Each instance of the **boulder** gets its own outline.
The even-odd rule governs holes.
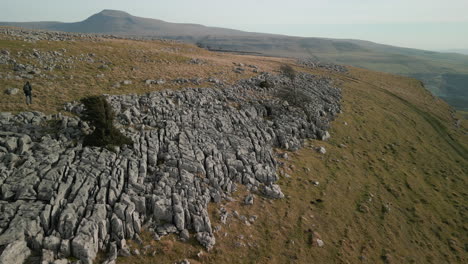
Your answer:
[[[75,257],[79,258],[82,263],[85,264],[92,264],[94,259],[95,259],[98,251],[98,247],[95,243],[93,238],[83,234],[79,234],[74,238],[73,239],[71,245],[72,252]]]
[[[326,151],[325,147],[321,147],[323,146],[316,148],[317,152],[319,152],[321,154],[326,154],[327,151]]]
[[[54,252],[50,250],[44,249],[42,249],[41,262],[44,263],[51,263],[53,262],[55,258],[54,256]]]
[[[215,237],[211,234],[207,232],[200,232],[196,234],[196,238],[199,243],[204,246],[207,250],[211,250],[215,244],[216,242],[216,241]]]
[[[8,244],[8,245],[3,251],[0,256],[0,263],[22,263],[30,256],[31,252],[31,251],[27,246],[27,245],[26,241],[22,240],[18,240]]]
[[[284,195],[281,190],[279,186],[274,184],[270,184],[272,185],[263,185],[263,187],[261,190],[264,195],[270,198],[276,199],[280,199],[284,198]]]
[[[244,199],[244,204],[247,205],[253,205],[254,201],[254,195],[252,194],[248,194]]]
[[[49,250],[55,253],[56,253],[59,251],[61,243],[61,239],[55,236],[49,236],[44,238],[43,247],[44,249]]]
[[[18,88],[9,88],[4,92],[8,95],[14,95],[18,94],[19,90]]]
[[[17,149],[18,145],[18,141],[16,137],[7,137],[4,143],[4,145],[7,149],[9,152],[13,152]]]

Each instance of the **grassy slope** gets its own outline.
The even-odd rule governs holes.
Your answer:
[[[232,50],[256,53],[271,56],[295,57],[299,58],[312,57],[325,61],[396,74],[400,74],[421,80],[431,92],[440,97],[459,110],[467,112],[468,98],[468,93],[464,82],[454,84],[459,78],[445,74],[457,74],[464,79],[468,79],[468,56],[459,54],[442,53],[390,46],[359,40],[290,37],[286,36],[243,32],[235,30],[205,27],[198,25],[167,23],[163,21],[134,17],[124,12],[111,10],[106,10],[81,22],[73,23],[56,23],[52,22],[32,23],[0,23],[4,25],[40,28],[72,32],[92,32],[111,33],[146,36],[151,35],[167,38],[183,40],[189,43],[198,43],[216,50]]]
[[[457,109],[466,111],[468,103],[468,93],[465,84],[468,77],[468,56],[459,54],[451,54],[412,49],[402,48],[356,40],[330,40],[313,38],[299,39],[280,37],[267,37],[263,38],[257,37],[232,37],[218,38],[214,37],[199,41],[205,45],[217,49],[223,49],[255,52],[272,56],[297,57],[311,57],[323,61],[336,63],[396,74],[417,78],[426,84],[426,88],[434,94],[441,97]]]
[[[196,263],[461,263],[467,262],[466,244],[467,240],[466,211],[468,166],[467,137],[463,131],[454,129],[447,104],[429,94],[416,80],[353,68],[349,76],[331,75],[342,81],[344,96],[344,111],[334,123],[331,130],[332,138],[329,142],[309,141],[307,147],[295,153],[291,153],[284,170],[291,178],[282,177],[280,184],[287,198],[273,202],[257,196],[254,206],[244,206],[240,204],[245,194],[241,191],[236,194],[237,202],[222,203],[226,207],[248,217],[254,215],[260,217],[253,225],[247,226],[236,219],[231,219],[227,225],[220,225],[218,209],[221,205],[212,204],[211,210],[215,224],[223,227],[216,235],[218,243],[212,252],[205,252],[201,258],[195,255],[203,249],[193,243],[183,244],[174,237],[167,238],[155,248],[158,253],[156,257],[141,257],[121,258],[118,263],[152,263],[156,258],[162,263],[169,263],[186,258]],[[323,146],[328,150],[326,155],[318,154],[312,146]],[[316,247],[314,240],[318,235],[325,243],[325,247]]]
[[[94,63],[76,60],[71,69],[55,70],[51,72],[41,71],[49,77],[36,77],[32,80],[34,100],[32,107],[25,104],[22,89],[25,80],[9,79],[0,79],[0,111],[16,111],[36,110],[50,113],[60,111],[64,103],[79,99],[85,96],[105,93],[110,94],[144,93],[162,89],[175,89],[188,86],[194,87],[194,85],[172,83],[171,80],[179,78],[217,78],[228,83],[254,75],[251,70],[247,70],[242,74],[238,74],[231,71],[234,67],[233,62],[239,63],[241,60],[237,56],[215,54],[191,45],[152,41],[104,40],[97,42],[82,40],[74,42],[55,42],[39,41],[35,43],[29,43],[17,40],[6,40],[0,33],[0,50],[5,49],[11,52],[19,63],[39,65],[36,59],[23,57],[17,58],[16,53],[20,51],[28,55],[33,54],[33,48],[41,52],[58,51],[65,47],[64,58],[79,57],[83,54],[93,53]],[[271,59],[252,57],[243,57],[242,62],[249,64],[261,65],[260,70],[269,71],[278,68],[280,59]],[[156,80],[163,77],[167,84],[147,86],[144,81],[148,79]],[[20,88],[20,94],[9,96],[3,94],[4,90],[11,87]],[[4,77],[7,73],[14,74],[10,65],[0,65],[0,72]],[[125,80],[131,80],[133,85],[122,85],[118,88],[113,88],[114,84]],[[193,58],[203,59],[207,64],[200,65],[188,63]],[[110,65],[110,69],[98,69],[104,63]],[[202,87],[213,86],[213,83],[205,82]],[[102,79],[96,76],[104,73]],[[52,80],[49,76],[55,76]]]
[[[309,141],[304,149],[290,155],[283,170],[292,178],[281,177],[280,184],[287,197],[282,200],[273,201],[257,196],[253,206],[243,206],[240,202],[245,194],[242,189],[235,194],[236,201],[222,204],[229,210],[236,210],[243,216],[257,215],[258,219],[250,227],[231,217],[226,226],[219,223],[219,204],[212,204],[210,209],[214,226],[221,225],[223,229],[216,233],[217,245],[211,252],[205,252],[196,242],[182,243],[172,235],[159,242],[153,241],[147,233],[142,234],[146,244],[152,246],[148,252],[156,252],[156,256],[143,256],[118,259],[118,263],[170,263],[187,258],[193,263],[380,263],[462,263],[467,261],[466,191],[468,170],[466,123],[462,129],[455,129],[449,107],[442,101],[430,95],[417,80],[352,68],[349,74],[343,75],[320,71],[311,71],[316,74],[332,77],[343,87],[344,111],[333,124],[331,131],[332,137],[329,142]],[[29,43],[0,41],[0,49],[7,47],[11,51],[30,51],[34,48],[42,50],[54,50],[65,47],[70,54],[95,53],[98,58],[115,64],[110,70],[104,72],[105,79],[96,79],[98,63],[91,64],[79,63],[76,69],[52,73],[67,78],[54,80],[39,79],[32,81],[37,95],[36,102],[29,110],[23,103],[23,94],[0,97],[0,111],[38,110],[55,113],[62,103],[90,94],[144,92],[161,88],[143,85],[143,79],[207,77],[211,76],[226,79],[229,83],[252,74],[239,75],[232,73],[232,61],[258,65],[263,70],[272,71],[278,68],[281,59],[215,54],[186,45],[177,45],[158,42],[142,42],[111,40],[95,43],[84,41],[61,43]],[[186,63],[192,56],[209,61],[208,65],[193,65]],[[0,80],[0,87],[22,86],[22,81]],[[134,85],[111,88],[113,83],[128,79],[134,80]],[[323,146],[328,150],[326,155],[318,154],[311,146]],[[325,247],[316,247],[314,240],[319,235],[324,242]],[[143,54],[155,62],[143,62]],[[174,83],[163,87],[178,88]],[[12,70],[3,68],[2,74]],[[314,181],[321,183],[315,187]]]

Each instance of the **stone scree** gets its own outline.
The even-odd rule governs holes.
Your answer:
[[[27,258],[32,251],[41,253],[45,263],[59,260],[67,264],[66,258],[74,256],[82,263],[92,263],[99,249],[110,253],[107,263],[113,263],[118,254],[129,254],[126,239],[138,239],[143,226],[157,238],[172,233],[188,235],[188,230],[208,251],[216,244],[207,210],[208,203],[229,199],[239,184],[243,184],[252,192],[275,199],[284,197],[278,184],[277,165],[273,152],[274,147],[295,150],[301,147],[304,139],[329,137],[327,130],[329,122],[340,110],[341,91],[328,80],[304,74],[298,76],[294,84],[312,97],[312,101],[302,109],[290,106],[286,102],[272,96],[277,88],[261,88],[257,85],[266,78],[277,87],[292,84],[285,78],[264,74],[223,89],[202,88],[155,92],[144,95],[106,96],[117,115],[118,127],[134,140],[134,145],[113,150],[81,146],[83,135],[90,132],[90,128],[80,118],[29,112],[17,114],[0,113],[0,262],[13,259],[20,260]],[[82,107],[69,105],[72,111],[79,112]]]

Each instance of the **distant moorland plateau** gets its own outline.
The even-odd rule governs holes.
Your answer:
[[[195,44],[212,50],[256,54],[261,55],[300,58],[313,58],[321,61],[348,65],[417,78],[423,82],[428,90],[447,101],[451,105],[460,111],[468,111],[468,56],[457,53],[444,53],[384,45],[362,40],[340,39],[310,38],[247,32],[236,30],[192,24],[171,23],[160,20],[137,17],[121,11],[105,10],[83,21],[74,23],[50,22],[0,22],[1,26],[8,26],[69,32],[112,34],[131,36],[146,36],[153,38],[173,39]]]

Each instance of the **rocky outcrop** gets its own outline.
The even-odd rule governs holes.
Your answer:
[[[22,40],[22,41],[35,43],[37,41],[76,41],[77,39],[86,40],[93,42],[98,42],[103,40],[101,39],[116,39],[139,40],[158,40],[163,42],[174,43],[181,43],[175,40],[162,39],[156,36],[129,36],[119,35],[103,34],[81,33],[64,32],[56,31],[38,30],[17,28],[7,27],[0,27],[0,34],[5,35],[7,40]]]
[[[28,249],[43,253],[43,259],[61,259],[73,256],[80,259],[82,263],[91,263],[99,250],[112,251],[110,262],[119,254],[130,254],[125,240],[140,239],[138,235],[144,227],[157,237],[175,233],[187,240],[191,231],[199,242],[210,250],[216,243],[207,209],[208,203],[228,199],[241,183],[251,192],[276,199],[284,196],[276,182],[278,178],[277,165],[272,149],[276,147],[292,150],[298,149],[305,138],[321,138],[326,135],[329,122],[340,110],[340,90],[332,86],[330,81],[303,74],[298,76],[295,84],[312,98],[307,106],[295,108],[275,97],[275,88],[260,88],[257,84],[266,79],[277,87],[290,85],[286,79],[265,74],[223,89],[203,88],[156,92],[143,95],[107,96],[108,100],[117,114],[118,125],[125,134],[133,138],[134,145],[112,150],[84,147],[80,143],[84,133],[89,133],[89,127],[79,119],[60,115],[47,116],[34,111],[15,115],[5,113],[0,114],[0,213],[0,252],[3,248],[2,258],[20,255],[27,257]],[[69,110],[79,112],[82,106],[69,104]],[[246,203],[254,202],[247,198]]]
[[[330,71],[338,72],[341,73],[345,73],[349,71],[347,70],[346,66],[330,63],[321,62],[311,58],[307,58],[309,59],[302,59],[298,60],[298,64],[299,64],[312,69],[324,69]]]

